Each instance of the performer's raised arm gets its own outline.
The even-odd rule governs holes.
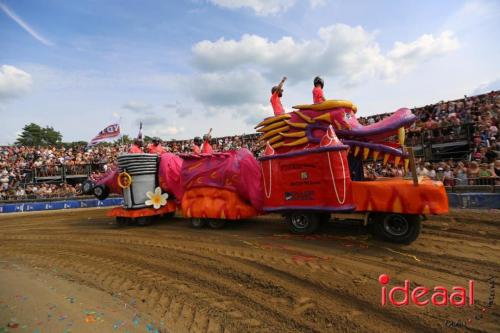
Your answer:
[[[286,75],[285,78],[284,76],[278,85],[277,87],[280,91],[282,89],[284,84],[287,79]]]
[[[283,77],[279,84],[278,85],[273,87],[271,91],[272,95],[270,101],[275,115],[280,115],[285,113],[280,98],[282,97],[283,89],[282,90],[285,80],[286,82],[287,77]]]

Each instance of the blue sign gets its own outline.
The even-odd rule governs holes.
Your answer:
[[[494,209],[500,209],[500,193],[474,193],[448,193],[449,206],[455,208],[461,208]]]
[[[101,207],[115,206],[123,204],[123,198],[108,198],[104,200],[93,199],[75,200],[67,200],[48,202],[40,202],[18,203],[14,203],[0,204],[0,213],[13,213],[18,212],[41,211],[52,210],[71,209],[78,208]]]

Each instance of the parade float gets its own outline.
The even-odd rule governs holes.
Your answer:
[[[177,207],[193,227],[202,227],[206,224],[213,228],[221,228],[226,221],[241,219],[268,213],[282,214],[291,232],[305,234],[314,232],[322,222],[328,221],[332,214],[348,214],[358,217],[378,235],[387,240],[400,243],[412,243],[420,234],[422,218],[427,215],[448,213],[447,196],[442,182],[416,178],[413,170],[414,179],[397,178],[367,181],[363,178],[363,161],[367,159],[385,164],[402,165],[408,172],[411,156],[404,147],[405,131],[416,119],[409,109],[403,108],[377,123],[365,126],[361,125],[356,118],[357,107],[348,101],[328,100],[319,104],[294,106],[295,111],[264,119],[255,129],[263,135],[258,139],[265,144],[264,154],[257,161],[248,149],[210,154],[176,154],[165,153],[160,156],[145,154],[124,154],[119,157],[117,169],[113,170],[94,184],[85,184],[86,189],[102,199],[112,192],[124,195],[124,206],[112,209],[108,215],[117,217],[119,223],[136,221],[140,224],[150,223],[153,216],[173,214]]]
[[[405,130],[417,119],[409,109],[401,108],[388,117],[372,125],[362,126],[356,118],[357,107],[349,101],[337,100],[329,100],[318,104],[294,106],[295,111],[281,115],[267,118],[255,127],[262,135],[259,139],[266,142],[265,155],[259,158],[262,168],[264,195],[263,211],[283,214],[291,231],[297,233],[313,233],[322,221],[329,220],[331,213],[347,212],[356,214],[378,235],[387,240],[403,243],[412,243],[420,233],[422,218],[427,215],[448,213],[447,195],[442,183],[428,179],[417,179],[415,170],[411,170],[415,179],[394,178],[371,181],[364,180],[362,164],[367,160],[395,166],[402,165],[408,172],[411,156],[404,148]]]

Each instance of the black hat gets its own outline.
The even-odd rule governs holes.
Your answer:
[[[314,78],[314,86],[317,86],[315,85],[320,84],[322,89],[324,86],[324,82],[322,78],[318,76]]]

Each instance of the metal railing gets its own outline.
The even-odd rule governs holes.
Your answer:
[[[445,186],[447,192],[451,193],[464,192],[473,192],[496,193],[500,193],[500,177],[475,177],[477,178],[459,179],[455,178],[451,181],[443,182]]]
[[[471,152],[471,147],[474,130],[474,124],[470,123],[457,126],[450,126],[433,129],[423,129],[420,131],[408,131],[406,142],[408,146],[414,147],[416,156],[431,161],[458,158],[467,160]]]
[[[26,183],[37,183],[50,181],[63,182],[70,178],[88,178],[92,172],[102,172],[104,171],[103,167],[104,163],[89,163],[85,164],[66,165],[64,164],[46,165],[34,167],[26,173]]]
[[[20,203],[27,202],[27,203],[36,201],[37,202],[47,202],[63,200],[76,200],[91,199],[95,199],[95,196],[91,195],[75,194],[69,194],[66,196],[59,194],[53,194],[47,195],[37,195],[33,194],[25,195],[16,195],[0,196],[0,203]],[[112,193],[109,197],[114,198],[121,196]]]

